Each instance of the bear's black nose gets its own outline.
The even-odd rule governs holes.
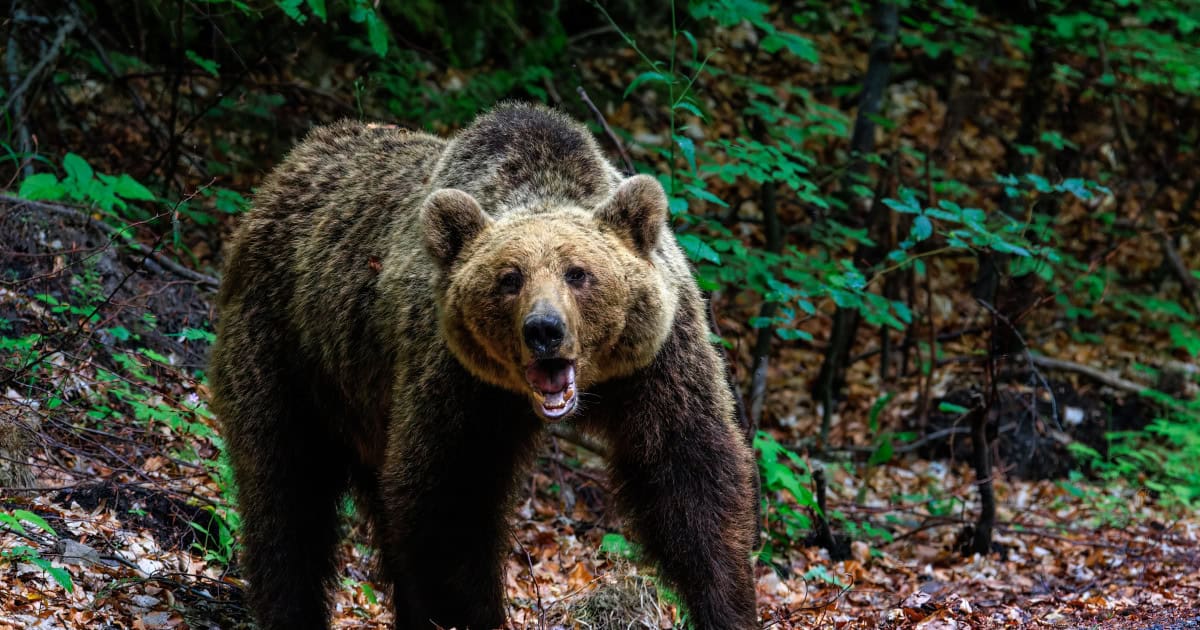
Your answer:
[[[557,313],[532,313],[525,318],[523,326],[524,339],[526,344],[538,358],[545,358],[552,357],[562,344],[565,334],[565,324]]]

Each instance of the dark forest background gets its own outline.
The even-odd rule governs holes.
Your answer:
[[[712,303],[713,341],[723,346],[763,477],[763,546],[757,568],[764,625],[910,628],[919,623],[1121,625],[1200,616],[1196,506],[1200,492],[1200,3],[1193,0],[829,1],[695,0],[691,2],[262,0],[12,1],[0,28],[0,189],[0,626],[237,627],[245,623],[238,566],[238,519],[217,422],[207,410],[204,361],[213,338],[213,296],[225,238],[250,208],[257,183],[311,127],[345,117],[449,134],[501,99],[544,101],[588,123],[620,168],[659,176],[670,196],[672,225]],[[600,442],[558,427],[518,505],[507,587],[515,627],[663,627],[686,623],[686,613],[644,567],[608,505]],[[376,593],[362,527],[350,513],[337,624],[381,628],[389,622],[386,593]]]

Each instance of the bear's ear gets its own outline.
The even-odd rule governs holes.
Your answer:
[[[457,189],[447,188],[435,191],[427,198],[421,211],[421,219],[424,236],[424,246],[428,252],[443,269],[448,269],[454,262],[465,246],[469,243],[493,221],[486,215],[478,203],[470,194]]]
[[[622,182],[614,196],[597,209],[596,216],[599,221],[613,228],[628,240],[640,255],[647,256],[656,246],[667,219],[667,198],[664,190],[656,179],[647,175],[635,175]]]

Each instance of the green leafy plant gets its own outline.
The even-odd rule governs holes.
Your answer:
[[[130,209],[129,201],[156,201],[157,197],[147,188],[128,175],[113,176],[95,172],[85,159],[74,153],[69,153],[63,158],[62,169],[64,174],[62,178],[50,173],[41,173],[30,175],[22,180],[18,192],[21,197],[33,200],[65,200],[92,205],[108,213],[124,212]]]
[[[67,592],[73,592],[74,587],[71,576],[65,569],[53,566],[52,562],[43,557],[38,550],[26,545],[18,545],[0,552],[0,558],[10,562],[26,562],[38,567]],[[0,512],[0,526],[27,538],[32,536],[23,523],[28,523],[36,529],[57,539],[58,534],[43,517],[27,510],[20,509],[10,512]]]
[[[1180,401],[1164,393],[1148,389],[1141,394],[1155,404],[1161,413],[1145,427],[1138,430],[1108,432],[1106,436],[1107,447],[1103,453],[1079,443],[1069,445],[1071,452],[1103,481],[1122,482],[1134,488],[1145,488],[1160,502],[1167,506],[1190,510],[1200,504],[1200,474],[1193,463],[1200,457],[1200,400]],[[1105,512],[1124,518],[1129,516],[1128,507],[1119,501],[1112,503],[1100,501],[1109,494],[1084,491],[1081,487],[1082,479],[1078,478],[1067,487],[1074,493],[1091,499]]]
[[[758,453],[758,462],[763,492],[763,511],[767,516],[768,532],[772,539],[764,547],[762,555],[768,559],[774,554],[776,545],[787,545],[789,541],[802,537],[802,533],[812,528],[811,518],[801,510],[807,509],[819,513],[820,508],[811,490],[812,478],[807,462],[797,454],[781,444],[767,432],[761,431],[755,436],[754,447]]]
[[[194,521],[188,524],[204,537],[192,543],[193,548],[202,553],[205,560],[227,566],[232,560],[235,549],[235,542],[234,533],[240,529],[240,516],[235,512],[228,509],[220,509],[208,505],[204,508],[211,516],[208,527]]]
[[[641,555],[640,547],[627,539],[621,534],[613,532],[609,532],[603,536],[599,547],[600,552],[607,555],[627,560],[634,561]]]

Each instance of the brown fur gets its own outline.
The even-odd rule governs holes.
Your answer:
[[[264,628],[326,628],[339,497],[351,490],[374,524],[385,570],[393,583],[397,628],[492,628],[504,623],[501,560],[508,545],[507,514],[515,486],[536,448],[544,422],[533,412],[525,368],[532,359],[522,340],[522,320],[535,309],[551,309],[566,322],[561,354],[575,361],[580,400],[572,418],[609,441],[616,494],[649,557],[684,599],[698,628],[756,627],[751,556],[756,498],[752,457],[733,422],[733,405],[720,357],[708,341],[703,301],[666,223],[666,198],[657,182],[645,176],[621,180],[583,127],[545,108],[508,104],[490,112],[449,142],[428,135],[346,122],[315,130],[267,180],[230,248],[219,303],[221,318],[211,366],[214,397],[239,486],[245,566],[255,614]],[[506,273],[521,280],[499,291]]]

